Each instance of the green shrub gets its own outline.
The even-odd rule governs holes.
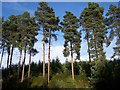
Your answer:
[[[47,80],[45,80],[47,79],[43,80],[43,76],[34,77],[36,76],[32,77],[30,81],[31,83],[31,87],[34,88],[38,88],[36,87],[41,88],[48,86],[47,85]]]

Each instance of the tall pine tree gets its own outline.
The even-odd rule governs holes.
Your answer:
[[[111,5],[110,4],[109,9],[106,15],[108,17],[105,19],[105,23],[107,26],[108,32],[110,33],[108,38],[109,44],[108,42],[109,46],[111,42],[114,38],[115,36],[116,38],[116,44],[115,42],[116,46],[114,48],[113,46],[114,52],[114,53],[112,57],[113,59],[115,56],[119,56],[117,57],[120,58],[120,7],[114,6],[115,5]]]
[[[80,26],[79,20],[73,13],[66,11],[66,14],[64,16],[63,22],[61,22],[62,28],[62,32],[65,34],[63,36],[65,40],[64,46],[65,48],[63,52],[64,56],[66,57],[70,55],[71,59],[71,63],[72,73],[72,78],[74,81],[74,65],[73,67],[74,61],[74,60],[73,56],[75,52],[77,54],[76,59],[79,59],[80,61],[80,49],[81,45],[80,47],[81,39],[80,41],[81,36],[81,32],[82,31],[78,30]]]
[[[99,60],[97,59],[101,60],[105,59],[105,54],[103,46],[103,43],[105,43],[106,31],[104,23],[103,24],[104,19],[103,12],[104,12],[104,8],[99,6],[97,3],[88,3],[88,7],[83,10],[80,17],[80,21],[83,28],[83,31],[84,29],[86,33],[85,38],[87,40],[88,46],[89,59],[92,60],[90,59],[95,60]]]
[[[56,34],[53,33],[57,30],[59,30],[59,25],[58,27],[59,19],[59,18],[55,16],[55,13],[52,8],[47,5],[49,4],[45,2],[41,2],[39,3],[40,7],[39,6],[38,11],[35,12],[36,18],[38,20],[38,24],[42,27],[42,40],[43,54],[43,79],[45,76],[45,53],[44,49],[45,51],[45,47],[44,43],[47,42],[48,42],[48,82],[49,84],[50,76],[50,54],[51,42],[52,36],[56,41],[57,39],[57,38]]]

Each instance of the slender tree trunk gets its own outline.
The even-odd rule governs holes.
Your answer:
[[[18,74],[17,79],[19,79],[20,69],[20,64],[22,56],[22,50],[20,50],[20,55],[18,63]]]
[[[3,45],[2,53],[1,57],[0,66],[1,68],[3,58],[4,52],[4,47]]]
[[[28,74],[28,80],[30,77],[30,73],[31,61],[31,48],[30,51],[29,59],[29,63]]]
[[[12,46],[10,58],[10,75],[12,71],[11,65],[12,63],[12,58],[13,54],[14,46]]]
[[[10,58],[10,47],[8,48],[8,52],[7,63],[7,68],[9,68],[9,64]]]
[[[97,35],[95,30],[93,30],[94,35],[94,39],[95,43],[94,42],[95,49],[95,54],[96,52],[95,56],[97,57],[94,58],[98,59],[98,53],[97,48],[97,44],[96,39],[97,41]]]
[[[72,47],[72,43],[70,43],[70,50],[71,58],[71,62],[72,74],[72,78],[74,81],[74,65],[73,56]]]
[[[90,63],[91,61],[90,50],[89,39],[89,35],[87,31],[86,30],[87,34],[87,38],[88,48],[89,60]]]
[[[26,48],[25,46],[24,54],[24,58],[22,66],[22,75],[21,82],[23,82],[24,78],[24,70],[25,66],[26,54]]]
[[[43,51],[42,49],[43,52],[42,53],[43,65],[43,79],[45,79],[45,43],[46,42],[42,41],[42,47]],[[42,39],[44,39],[44,33],[42,36]]]
[[[48,84],[50,80],[50,51],[51,39],[51,32],[50,30],[49,38],[49,42],[48,55]]]
[[[89,58],[89,62],[91,62],[91,58],[90,51],[89,41],[88,43],[88,50]]]
[[[87,31],[86,30],[87,34],[87,37],[88,49],[89,61],[90,74],[90,78],[92,76],[91,73],[91,59],[90,48],[89,41],[90,43],[89,39],[89,35]]]

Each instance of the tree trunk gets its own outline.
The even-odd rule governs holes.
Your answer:
[[[24,70],[25,66],[26,54],[26,46],[24,52],[24,57],[22,67],[22,75],[21,82],[23,82],[24,78]]]
[[[30,73],[31,61],[31,48],[30,51],[29,59],[29,63],[28,74],[28,80],[30,77]]]
[[[12,58],[13,54],[14,46],[12,46],[10,58],[10,75],[12,71],[11,65],[12,63]]]
[[[88,50],[89,58],[89,62],[91,62],[90,50],[89,39],[89,35],[87,31],[86,30],[87,36]]]
[[[49,42],[48,55],[48,84],[50,80],[50,51],[51,39],[51,30],[50,32],[49,38]]]
[[[22,50],[20,50],[20,55],[18,63],[18,74],[17,79],[19,79],[20,69],[20,64],[22,56]]]
[[[98,60],[98,56],[97,45],[97,41],[96,43],[97,37],[96,30],[93,30],[94,34],[94,38],[95,42],[94,40],[95,44],[94,47],[95,45],[95,54],[96,52],[95,56],[96,60]]]
[[[90,50],[89,41],[88,44],[88,50],[89,58],[89,62],[91,62]]]
[[[9,68],[9,64],[10,56],[10,47],[8,48],[8,52],[7,63],[7,68]]]
[[[73,56],[72,47],[72,43],[70,43],[70,50],[71,58],[71,62],[72,74],[72,78],[74,81],[74,67],[73,63],[74,65]]]
[[[42,41],[42,47],[43,51],[42,49],[43,52],[42,53],[43,65],[43,79],[45,79],[45,43],[46,42]],[[44,39],[44,35],[42,35],[42,39]]]
[[[0,66],[1,68],[3,58],[4,52],[4,47],[3,45],[2,53],[1,57]]]

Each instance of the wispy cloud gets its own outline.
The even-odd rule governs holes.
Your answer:
[[[5,3],[4,7],[13,11],[19,12],[23,12],[27,11],[32,15],[30,16],[34,16],[34,11],[36,10],[33,10],[24,6],[19,2],[15,2],[13,3]]]

